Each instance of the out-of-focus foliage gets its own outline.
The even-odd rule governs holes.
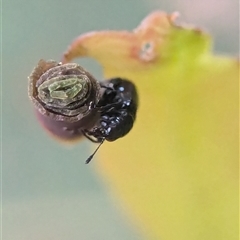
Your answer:
[[[82,35],[74,41],[64,56],[63,61],[67,62],[77,57],[93,57],[102,64],[106,78],[115,77],[124,77],[133,81],[138,89],[140,101],[139,110],[135,126],[129,135],[114,143],[105,143],[100,151],[101,159],[96,160],[98,169],[122,202],[129,214],[141,228],[149,239],[180,240],[200,240],[204,239],[229,240],[237,239],[238,233],[238,100],[238,79],[239,63],[236,59],[214,55],[211,51],[211,37],[199,29],[189,26],[178,26],[174,23],[177,13],[169,15],[161,12],[154,12],[145,19],[133,32],[123,31],[106,31],[94,32]]]

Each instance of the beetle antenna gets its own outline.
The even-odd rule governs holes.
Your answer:
[[[106,138],[103,138],[99,145],[93,153],[93,154],[90,155],[85,162],[85,164],[88,164],[92,159],[100,147],[103,143],[105,139]]]

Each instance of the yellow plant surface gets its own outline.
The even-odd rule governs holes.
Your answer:
[[[101,159],[95,159],[96,170],[100,172],[123,207],[144,233],[146,239],[173,240],[238,240],[238,145],[238,99],[239,63],[237,59],[214,55],[211,50],[211,37],[199,29],[189,25],[178,26],[174,23],[177,13],[169,14],[157,11],[146,17],[137,28],[132,31],[106,31],[92,32],[79,36],[70,46],[63,57],[63,62],[68,62],[78,57],[91,57],[97,60],[104,68],[104,78],[121,77],[129,79],[136,84],[139,95],[139,108],[136,122],[132,130],[127,136],[112,143],[104,143],[98,154]]]

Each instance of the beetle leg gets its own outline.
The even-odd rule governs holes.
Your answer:
[[[102,84],[103,83],[100,83],[100,87],[103,88],[110,90],[115,91],[113,88]]]
[[[119,98],[117,102],[108,104],[104,106],[101,106],[97,107],[99,106],[95,107],[101,111],[104,111],[109,112],[113,110],[114,110],[114,108],[122,105],[122,100],[120,99]]]
[[[103,138],[104,137],[95,137],[94,135],[94,131],[90,131],[86,129],[82,130],[82,133],[86,138],[95,143],[99,143],[102,142]]]

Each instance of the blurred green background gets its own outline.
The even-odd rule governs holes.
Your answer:
[[[87,167],[84,162],[91,152],[89,142],[83,141],[73,146],[64,146],[48,136],[37,122],[33,113],[33,108],[27,96],[27,77],[40,58],[59,60],[62,54],[73,39],[82,33],[95,30],[111,29],[116,30],[126,29],[130,30],[136,27],[143,18],[153,10],[160,9],[168,12],[179,11],[181,15],[181,21],[192,23],[210,31],[215,39],[214,52],[237,56],[239,51],[238,47],[239,23],[238,0],[213,0],[203,1],[181,0],[176,1],[136,0],[129,1],[97,0],[80,1],[74,0],[63,1],[49,0],[36,1],[24,0],[20,1],[4,0],[2,4],[2,70],[2,145],[3,149],[2,158],[3,227],[2,236],[4,240],[29,240],[52,239],[65,240],[69,239],[120,240],[143,240],[139,232],[120,209],[118,200],[112,198],[102,180],[94,173],[94,161]],[[98,78],[102,79],[101,67],[91,59],[77,61],[81,64]]]

